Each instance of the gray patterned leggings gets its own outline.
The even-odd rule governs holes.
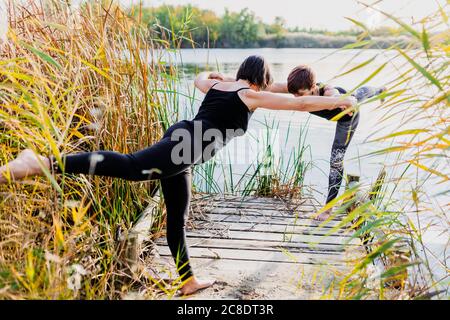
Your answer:
[[[344,158],[347,148],[350,143],[359,122],[359,113],[356,113],[352,116],[346,115],[339,119],[337,122],[334,140],[332,147],[330,161],[330,167],[328,193],[326,203],[328,203],[337,197],[343,179],[344,169]],[[366,86],[357,89],[353,95],[360,102],[372,97],[380,94],[385,89]],[[338,110],[323,110],[311,113],[320,117],[330,120],[342,111]],[[347,93],[346,90],[339,87],[335,88],[342,94]]]
[[[359,121],[359,114],[356,114],[351,121],[339,121],[337,122],[334,140],[332,147],[330,161],[329,183],[328,188],[328,194],[327,198],[326,203],[328,203],[337,197],[343,178],[344,170],[344,157],[348,146],[358,125]]]

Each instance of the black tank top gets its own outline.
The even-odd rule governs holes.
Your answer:
[[[196,121],[202,121],[207,127],[219,129],[225,137],[226,129],[231,129],[236,130],[240,129],[246,132],[249,120],[253,112],[251,112],[238,95],[238,92],[244,89],[250,89],[248,88],[241,88],[236,91],[222,91],[213,88],[217,83],[215,83],[207,93],[201,105],[197,114],[193,120]]]
[[[321,83],[319,83],[315,84],[319,87],[319,94],[320,96],[324,96],[325,89],[325,85]],[[347,92],[346,90],[340,87],[333,87],[341,94],[346,94]]]

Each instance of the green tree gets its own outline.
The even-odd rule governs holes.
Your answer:
[[[243,47],[253,46],[258,42],[259,23],[254,14],[246,8],[237,13],[226,10],[221,22],[220,35],[220,44],[224,47],[234,47],[232,46]]]

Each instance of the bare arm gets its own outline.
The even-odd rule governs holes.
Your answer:
[[[236,81],[234,78],[227,76],[217,72],[200,72],[196,77],[194,81],[194,85],[197,86],[195,87],[204,93],[207,93],[211,87],[215,84],[219,82],[232,82]]]
[[[287,84],[286,82],[280,83],[282,82],[277,82],[279,83],[274,83],[267,87],[265,91],[268,91],[274,93],[289,93],[288,89]]]
[[[214,79],[218,80],[222,82],[234,82],[236,81],[235,77],[230,76],[222,74],[223,73],[217,72],[211,72],[209,77],[210,79]]]
[[[353,107],[356,103],[356,99],[352,97],[333,97],[311,96],[304,96],[300,97],[288,96],[267,92],[256,92],[252,90],[245,90],[239,94],[244,102],[252,111],[258,108],[262,108],[274,110],[283,110],[306,111],[308,112],[324,110],[330,110],[338,108],[345,110],[345,109]]]
[[[335,88],[331,86],[327,85],[324,88],[324,96],[339,96],[341,95],[339,91]]]
[[[327,85],[324,88],[324,96],[333,97],[337,97],[343,95],[337,89],[331,86]],[[353,112],[348,112],[349,117],[350,116],[353,116]]]

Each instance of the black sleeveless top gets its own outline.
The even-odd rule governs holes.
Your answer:
[[[342,110],[338,108],[337,109],[329,110],[322,110],[310,112],[310,113],[323,118],[330,120],[342,112]],[[347,114],[343,116],[337,121],[341,122],[348,121],[352,121],[353,117]],[[325,89],[324,91],[325,86],[320,83],[316,83],[319,88],[319,95],[323,97]],[[342,94],[347,94],[346,90],[340,87],[333,87],[336,89]]]
[[[197,114],[193,120],[196,121],[202,121],[207,127],[219,129],[225,136],[226,129],[231,129],[236,130],[240,129],[246,132],[249,120],[253,112],[251,112],[238,95],[238,92],[244,89],[250,89],[248,88],[241,88],[236,91],[222,91],[213,88],[217,83],[215,83],[207,93],[201,105]]]

